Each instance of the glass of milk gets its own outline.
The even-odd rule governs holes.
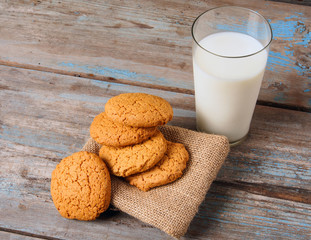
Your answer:
[[[262,16],[256,12],[245,8],[230,6],[225,6],[212,9],[205,12],[196,18],[192,26],[193,46],[193,64],[197,129],[200,131],[227,136],[231,145],[236,145],[246,138],[249,131],[251,121],[264,73],[269,51],[269,46],[272,40],[272,30],[267,20]]]

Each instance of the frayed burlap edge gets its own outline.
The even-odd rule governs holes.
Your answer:
[[[112,198],[111,202],[113,206],[144,222],[152,225],[160,229],[170,235],[178,239],[186,233],[189,226],[213,181],[216,177],[229,152],[229,145],[227,137],[201,133],[178,127],[172,126],[163,126],[159,128],[167,140],[184,144],[189,153],[190,158],[186,169],[182,177],[178,180],[167,185],[155,188],[147,192],[143,192],[135,187],[130,185],[121,178],[112,176]],[[100,147],[93,139],[89,139],[82,150],[98,154]]]

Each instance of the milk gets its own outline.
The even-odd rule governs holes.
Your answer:
[[[208,36],[204,38],[199,42],[199,47],[195,42],[193,49],[193,62],[196,108],[197,126],[198,130],[227,136],[230,142],[234,142],[239,140],[246,136],[249,130],[251,120],[260,88],[267,60],[268,50],[266,49],[258,53],[264,47],[259,41],[250,36],[235,32],[220,32]],[[246,57],[242,57],[254,53],[256,54]],[[219,55],[227,57],[216,56],[215,54]]]

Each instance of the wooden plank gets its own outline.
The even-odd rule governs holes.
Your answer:
[[[268,0],[270,1],[283,2],[287,3],[296,4],[311,6],[311,4],[310,0]]]
[[[144,92],[158,95],[168,100],[173,106],[175,115],[173,121],[169,124],[195,129],[194,95],[182,94],[144,88],[84,79],[47,73],[0,66],[1,108],[1,138],[9,142],[20,144],[26,148],[20,153],[21,157],[28,147],[35,147],[45,151],[52,151],[53,153],[42,153],[42,157],[48,156],[49,159],[59,159],[81,148],[89,136],[89,126],[94,116],[103,111],[105,102],[112,96],[125,92]],[[301,189],[311,190],[310,182],[311,178],[311,142],[311,114],[307,113],[261,106],[257,106],[253,120],[250,135],[247,141],[241,145],[232,149],[228,159],[219,174],[218,180],[228,182],[244,182],[260,184],[267,183],[278,186]],[[7,158],[14,158],[14,150]]]
[[[9,229],[6,229],[0,228],[0,239],[5,240],[36,240],[40,239],[55,240],[60,240],[56,238],[39,235],[18,231]]]
[[[310,220],[310,216],[311,212],[310,205],[306,204],[294,204],[291,202],[247,193],[243,191],[238,191],[229,187],[224,187],[220,185],[213,184],[191,225],[187,235],[196,239],[204,236],[208,236],[212,239],[310,239],[311,235]]]
[[[237,182],[267,183],[273,185],[296,188],[297,193],[300,188],[311,190],[310,184],[311,176],[311,130],[311,113],[305,113],[296,111],[276,109],[268,107],[257,106],[254,114],[248,139],[242,145],[233,148],[226,163],[219,174],[219,179],[229,182],[233,180]],[[311,204],[311,198],[307,201]]]
[[[42,158],[24,155],[24,158],[32,157],[32,162],[40,173],[35,175],[34,171],[28,172],[23,171],[14,175],[15,179],[23,178],[19,181],[14,181],[10,188],[5,188],[1,192],[1,209],[7,209],[0,212],[1,226],[27,232],[61,238],[74,238],[78,236],[84,239],[98,239],[104,236],[116,239],[166,239],[165,234],[125,214],[108,212],[104,214],[96,222],[83,222],[67,220],[60,217],[52,203],[49,192],[49,176],[41,173],[48,173],[53,169],[52,165],[43,164]],[[204,239],[209,236],[219,239],[227,239],[230,235],[234,239],[241,235],[247,238],[269,237],[304,239],[310,234],[311,214],[311,209],[310,205],[274,199],[249,193],[217,185],[213,186],[199,212],[192,223],[187,235],[189,238]],[[16,161],[12,164],[12,169],[19,169],[20,162]],[[16,186],[15,182],[20,182],[21,186]],[[44,214],[41,213],[44,208]]]
[[[198,213],[192,222],[184,239],[237,239],[241,238],[248,239],[306,239],[310,238],[311,216],[311,205],[291,202],[248,193],[214,184],[207,196]],[[0,222],[2,226],[20,231],[66,239],[142,239],[170,239],[166,234],[121,212],[104,212],[97,221],[87,222],[70,220],[62,218],[55,209],[49,194],[49,181],[45,180],[40,184],[43,188],[37,188],[36,180],[32,180],[32,184],[24,184],[24,188],[18,188],[14,185],[9,189],[0,191],[1,200],[0,206],[3,211],[0,212]],[[36,161],[40,167],[41,158]]]
[[[104,213],[95,221],[88,221],[90,222],[70,220],[61,217],[55,208],[53,203],[49,195],[49,188],[45,191],[33,188],[33,192],[29,192],[23,189],[17,192],[11,188],[9,192],[1,191],[0,195],[2,200],[0,204],[1,210],[7,210],[0,213],[0,225],[8,229],[12,229],[24,232],[32,233],[37,235],[63,239],[114,239],[118,240],[127,239],[125,240],[142,239],[168,239],[166,234],[157,229],[143,223],[121,212],[115,212],[108,211]],[[46,193],[46,198],[42,198],[42,192]],[[41,197],[35,196],[38,192]]]
[[[263,183],[251,183],[240,181],[234,180],[229,182],[227,181],[221,180],[221,177],[217,177],[219,178],[215,181],[215,183],[223,185],[230,188],[245,191],[249,193],[253,193],[255,194],[267,196],[275,198],[283,199],[291,201],[304,203],[311,204],[311,190],[301,189],[294,187],[288,187],[273,185],[271,185],[268,181]]]
[[[67,220],[60,217],[52,204],[49,190],[51,173],[60,159],[80,149],[89,136],[88,129],[93,117],[104,109],[104,105],[108,98],[123,92],[145,92],[162,96],[172,103],[176,117],[171,124],[194,128],[194,100],[193,95],[182,94],[112,83],[15,68],[0,66],[0,144],[1,148],[0,157],[0,227],[58,238],[81,238],[96,239],[105,237],[116,239],[168,239],[165,234],[123,213],[113,214],[109,212],[96,221],[89,223]],[[285,192],[288,187],[300,189],[301,193],[310,190],[310,132],[310,114],[306,113],[260,106],[256,110],[250,138],[242,145],[232,150],[228,159],[218,177],[218,181],[255,183],[282,186]],[[240,236],[247,238],[259,238],[264,237],[304,239],[310,232],[310,205],[301,203],[295,198],[296,203],[288,201],[250,193],[218,183],[207,197],[208,205],[204,204],[190,228],[187,236],[190,238],[203,239],[213,236],[218,239],[238,238]],[[270,195],[276,196],[277,188]]]
[[[191,25],[196,16],[205,10],[213,7],[232,4],[232,0],[210,1],[206,2],[194,1],[181,2],[177,1],[148,1],[138,2],[133,0],[129,1],[109,1],[39,1],[35,3],[31,1],[8,1],[0,3],[0,20],[2,24],[0,31],[0,64],[13,65],[45,71],[54,71],[65,74],[76,75],[97,79],[104,79],[117,82],[129,82],[138,85],[156,88],[173,90],[178,92],[193,93],[191,49],[191,36],[190,31]],[[235,5],[251,8],[263,14],[270,22],[274,31],[274,38],[271,48],[267,70],[259,98],[260,102],[264,104],[270,103],[282,106],[288,105],[292,107],[310,111],[311,105],[310,39],[311,7],[264,1],[251,1],[239,0],[234,2]]]

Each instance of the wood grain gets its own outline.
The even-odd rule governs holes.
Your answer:
[[[270,182],[258,183],[250,183],[236,180],[228,182],[229,181],[220,180],[220,177],[217,178],[219,179],[214,182],[218,185],[221,185],[226,187],[244,191],[255,194],[260,195],[287,200],[295,202],[299,202],[309,204],[311,204],[311,190],[301,189],[293,187],[287,187],[274,185],[269,183]]]
[[[254,114],[248,139],[242,144],[232,149],[228,159],[219,174],[220,179],[226,181],[237,181],[257,183],[267,183],[278,186],[284,186],[297,189],[304,188],[310,190],[311,162],[311,134],[311,114],[301,112],[271,108],[269,107],[257,106]]]
[[[9,1],[0,3],[0,20],[2,24],[0,31],[0,63],[41,70],[57,71],[70,75],[79,75],[90,78],[114,81],[185,93],[193,93],[191,49],[191,37],[190,33],[191,25],[196,16],[205,10],[213,7],[232,4],[232,0],[210,1],[206,2],[194,1],[156,1],[114,1],[109,1]],[[311,107],[310,35],[311,15],[311,7],[265,1],[251,1],[239,0],[234,2],[235,5],[251,8],[261,13],[269,20],[274,31],[274,38],[271,48],[267,70],[259,98],[261,103],[268,103],[310,111]]]
[[[309,204],[294,204],[291,202],[248,193],[219,185],[213,184],[191,225],[186,236],[199,239],[208,236],[212,239],[303,239],[308,239],[311,237],[310,224],[310,217],[311,211]],[[295,216],[292,215],[294,212]]]
[[[208,8],[224,5],[232,5],[233,0],[189,1],[112,1],[80,1],[26,1],[0,1],[0,166],[0,239],[150,239],[170,239],[166,234],[124,213],[109,210],[92,223],[64,219],[57,212],[51,200],[50,191],[51,172],[62,158],[74,152],[79,151],[89,136],[88,128],[94,116],[104,110],[104,105],[109,98],[124,92],[145,92],[163,97],[173,105],[175,117],[170,124],[195,129],[190,27],[195,17]],[[262,14],[269,20],[274,31],[274,38],[271,48],[267,69],[252,123],[249,137],[246,142],[232,149],[224,165],[192,223],[184,239],[311,239],[311,112],[311,52],[310,47],[311,7],[263,0],[235,0],[234,5],[251,8]],[[305,112],[282,109],[281,108],[301,110]],[[304,3],[308,1],[290,1]]]
[[[268,0],[270,1],[283,2],[287,3],[296,4],[311,6],[311,1],[309,0]]]
[[[0,145],[2,150],[0,154],[0,195],[0,227],[33,234],[59,238],[81,238],[96,239],[106,237],[117,239],[169,239],[165,234],[125,214],[108,212],[95,222],[87,222],[71,221],[61,218],[52,203],[49,190],[51,172],[62,158],[80,149],[89,136],[88,129],[93,117],[104,110],[104,105],[108,98],[123,92],[143,92],[155,94],[165,98],[173,105],[175,116],[171,124],[194,129],[194,99],[193,95],[170,92],[68,76],[10,67],[0,66],[0,125]],[[232,150],[229,157],[219,175],[217,181],[241,182],[244,191],[239,190],[239,186],[235,188],[218,183],[213,187],[192,224],[185,238],[205,239],[211,236],[223,239],[244,237],[255,239],[264,236],[284,239],[288,238],[303,239],[310,234],[310,205],[305,204],[297,198],[295,204],[286,200],[267,197],[269,196],[278,197],[278,186],[282,186],[284,191],[295,188],[300,189],[295,193],[300,197],[310,190],[310,131],[310,114],[306,113],[260,106],[256,109],[250,137],[244,144]],[[260,191],[260,187],[267,183],[276,187],[266,196],[264,191]],[[245,183],[252,184],[253,189],[245,187]],[[262,195],[254,194],[256,189]]]
[[[192,222],[186,235],[183,239],[263,239],[307,239],[310,237],[311,215],[311,210],[310,205],[299,203],[294,205],[290,202],[244,192],[229,188],[225,188],[214,184],[207,196],[198,213]],[[36,187],[32,188],[28,186],[28,189],[15,190],[11,189],[3,195],[1,195],[1,209],[7,209],[0,212],[1,225],[7,228],[12,228],[20,231],[33,233],[38,235],[53,236],[54,238],[77,239],[150,239],[171,239],[162,232],[123,213],[110,211],[103,213],[97,221],[87,222],[70,220],[62,218],[56,210],[49,196],[49,187],[45,190],[41,189],[39,193],[45,193],[38,196],[34,194],[37,190]],[[17,214],[20,218],[15,218]]]
[[[121,212],[114,212],[108,211],[103,214],[95,221],[91,221],[87,222],[83,221],[68,220],[60,216],[49,196],[49,187],[46,193],[47,197],[42,199],[29,192],[23,192],[22,194],[10,191],[10,194],[2,195],[1,193],[1,209],[6,209],[6,213],[2,210],[0,214],[1,218],[1,226],[10,229],[14,229],[23,232],[31,233],[44,236],[63,239],[109,239],[109,238],[118,240],[127,239],[169,239],[166,234],[157,229],[143,223]],[[38,191],[35,187],[33,190]],[[17,193],[16,197],[13,196]]]
[[[126,85],[52,74],[0,66],[1,108],[1,140],[16,143],[30,148],[34,147],[53,152],[53,154],[43,153],[42,157],[47,156],[52,162],[80,149],[89,137],[89,126],[95,116],[104,110],[104,105],[110,97],[125,92],[145,92],[160,96],[168,100],[174,108],[174,120],[169,124],[195,129],[194,95],[181,94]],[[311,152],[311,132],[311,114],[307,113],[261,106],[257,106],[251,127],[250,136],[244,144],[232,149],[226,162],[219,174],[218,180],[228,182],[232,181],[254,183],[258,184],[267,182],[272,185],[301,189],[311,190],[310,182],[311,178]],[[14,151],[9,148],[2,154],[9,154],[5,157],[14,159]],[[20,156],[25,152],[21,151]]]
[[[1,228],[0,226],[0,239],[7,240],[36,240],[40,239],[53,240],[60,240],[60,239],[52,237],[50,237],[42,235],[38,235],[30,233],[20,231],[16,230]]]
[[[11,168],[9,172],[14,178],[9,187],[1,186],[1,209],[7,209],[0,212],[1,226],[26,232],[30,232],[40,235],[53,236],[59,238],[75,239],[78,237],[84,239],[98,239],[104,237],[115,239],[168,239],[164,233],[122,213],[107,212],[94,222],[82,222],[63,219],[58,213],[52,203],[49,190],[51,172],[58,161],[47,161],[44,156],[40,156],[42,149],[32,147],[26,152],[24,147],[14,143],[15,159],[8,158]],[[287,239],[291,237],[295,239],[306,239],[310,235],[311,213],[310,205],[286,201],[253,194],[220,185],[214,184],[199,212],[191,225],[186,238],[204,239],[211,235],[216,239],[235,239],[239,237],[255,239],[261,237],[273,237]],[[24,163],[19,159],[23,157]],[[44,208],[44,214],[41,213]]]

